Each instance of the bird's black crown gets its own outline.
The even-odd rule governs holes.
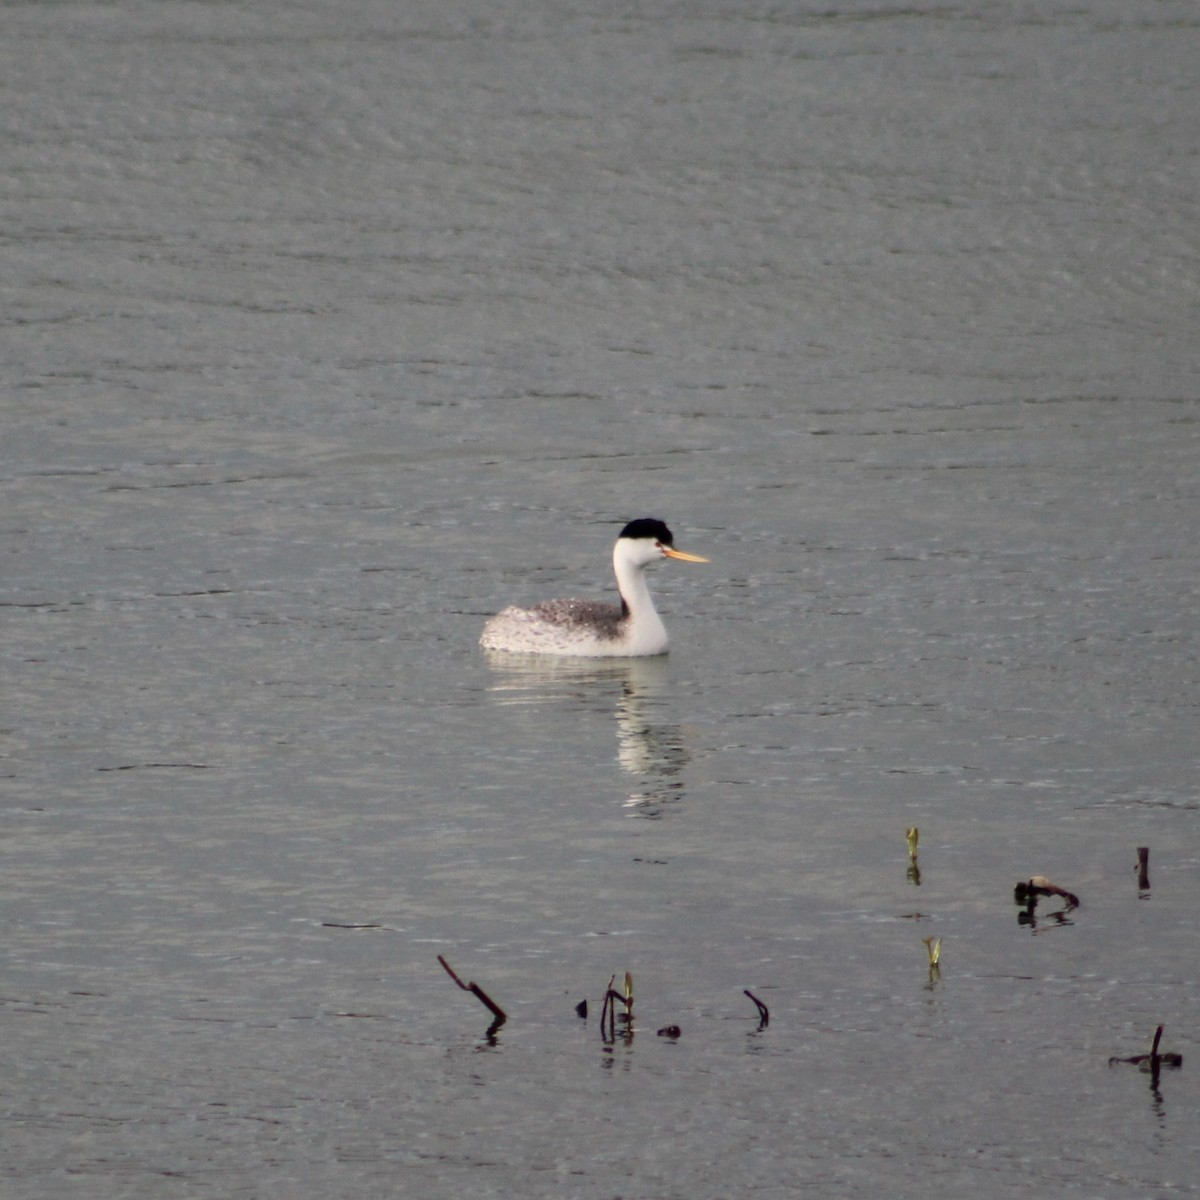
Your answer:
[[[620,533],[619,538],[644,539],[652,539],[668,546],[673,546],[673,535],[664,522],[654,518],[641,518],[629,522]]]

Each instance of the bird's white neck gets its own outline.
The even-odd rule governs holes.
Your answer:
[[[659,654],[666,651],[668,643],[666,630],[656,608],[646,582],[645,571],[646,563],[631,560],[619,543],[614,549],[613,563],[619,591],[628,611],[627,623],[629,644],[627,653],[639,655]]]

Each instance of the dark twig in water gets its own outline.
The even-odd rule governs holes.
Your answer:
[[[1150,882],[1148,872],[1149,847],[1137,847],[1138,865],[1137,864],[1138,875],[1138,887],[1140,892],[1148,892],[1150,889]]]
[[[755,1005],[758,1011],[760,1022],[759,1029],[769,1026],[769,1011],[766,1005],[751,992],[747,989],[744,989],[744,993]]]
[[[493,1030],[507,1020],[506,1013],[474,982],[464,983],[443,957],[438,955],[438,961],[450,976],[460,988],[473,994],[495,1015],[496,1021],[492,1028]]]
[[[601,1033],[603,1034],[606,1020],[608,1019],[610,1011],[611,1001],[614,991],[612,986],[616,977],[613,973],[606,988],[600,1018],[600,1023]]]
[[[601,1037],[610,1042],[615,1040],[616,1030],[617,1004],[620,1003],[624,1009],[621,1018],[625,1025],[627,1038],[631,1038],[633,1031],[633,982],[631,973],[626,972],[623,993],[613,987],[617,975],[611,976],[604,998],[600,1021]]]

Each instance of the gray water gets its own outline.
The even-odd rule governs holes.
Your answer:
[[[1200,1196],[1197,550],[1200,20],[1192,0],[911,4],[264,3],[7,4],[0,12],[3,272],[0,276],[0,652],[3,656],[0,1192],[9,1197],[837,1197]],[[612,593],[608,551],[620,521],[659,514],[707,565],[662,564],[651,578],[674,642],[668,659],[606,664],[486,659],[475,644],[483,619],[507,602]],[[597,1016],[610,976],[634,973],[634,1025],[606,1041]],[[1038,872],[1080,895],[1075,911],[1046,902],[1023,924],[1011,888]],[[1155,1078],[1108,1059],[1144,1052],[1157,1023],[1184,1066]],[[502,1028],[438,966],[439,954],[510,1014]],[[1149,889],[1134,873],[1136,847],[1150,846]]]

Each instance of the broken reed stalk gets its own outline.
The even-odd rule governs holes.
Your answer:
[[[751,992],[747,989],[744,989],[744,993],[755,1005],[758,1011],[760,1020],[760,1028],[764,1028],[769,1025],[769,1011],[766,1005]]]
[[[439,962],[454,981],[462,990],[467,991],[476,996],[493,1014],[497,1020],[497,1024],[502,1023],[507,1019],[506,1013],[474,982],[464,983],[440,953],[437,957]]]
[[[1149,847],[1137,847],[1138,865],[1138,887],[1140,891],[1147,892],[1150,890],[1150,882],[1148,872]]]
[[[626,1011],[622,1014],[625,1020],[629,1020],[632,1012],[632,998],[625,996],[614,989],[610,989],[607,998],[610,1002],[610,1018],[615,1017],[616,1009],[616,1003],[620,1002]]]
[[[613,984],[617,975],[613,974],[606,988],[602,1008],[600,1019],[600,1023],[601,1031],[603,1032],[606,1019],[608,1018],[611,1004],[611,998],[614,993]]]
[[[931,969],[940,967],[940,956],[942,945],[942,939],[939,937],[927,937],[922,940],[927,949],[929,964]]]
[[[625,972],[624,993],[616,990],[614,986],[616,975],[612,975],[606,988],[600,1019],[600,1030],[602,1038],[606,1037],[610,1041],[615,1040],[616,1030],[616,1003],[621,1003],[624,1009],[623,1018],[631,1035],[632,1031],[633,993],[632,974]]]
[[[907,871],[907,877],[910,882],[917,886],[921,885],[921,872],[918,860],[919,832],[919,827],[911,827],[906,830],[906,836],[909,860],[909,865]]]
[[[613,986],[616,978],[615,973],[610,979],[605,995],[601,1016],[601,1020],[615,1012],[615,1004],[620,1001],[625,1011],[625,1015],[627,1019],[631,1016],[633,1006],[632,979],[629,973],[626,973],[625,992],[619,992]]]

